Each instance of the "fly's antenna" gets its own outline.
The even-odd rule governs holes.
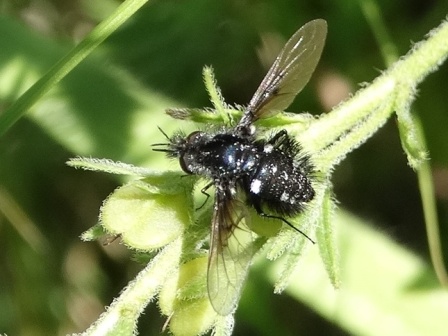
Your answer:
[[[158,126],[157,127],[159,130],[164,136],[168,141],[168,143],[158,143],[150,145],[153,147],[158,146],[165,146],[169,148],[154,148],[151,150],[155,151],[172,153],[174,151],[168,147],[171,145],[171,140],[167,134]]]
[[[157,127],[162,134],[164,135],[167,140],[171,142],[170,138],[158,125]]]

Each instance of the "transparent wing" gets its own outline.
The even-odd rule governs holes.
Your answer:
[[[224,316],[230,314],[236,306],[240,297],[242,288],[253,256],[256,250],[254,246],[251,232],[247,227],[245,223],[247,219],[247,210],[244,204],[238,200],[231,197],[230,192],[221,191],[217,187],[215,201],[214,212],[212,220],[211,241],[207,276],[208,292],[211,303],[217,313]]]
[[[302,90],[309,80],[317,65],[321,55],[325,42],[327,31],[327,25],[325,20],[317,19],[307,23],[298,30],[286,43],[252,98],[244,115],[240,122],[240,125],[247,125],[260,118],[264,118],[275,114],[286,109],[292,102],[297,94]]]

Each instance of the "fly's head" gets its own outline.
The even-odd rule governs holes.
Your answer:
[[[182,131],[178,131],[169,137],[162,129],[158,128],[169,142],[153,144],[152,146],[160,148],[152,148],[155,151],[165,152],[169,158],[178,158],[181,167],[183,171],[189,174],[198,174],[201,169],[201,159],[200,161],[203,146],[207,144],[210,140],[210,134],[200,131],[195,131],[186,136]]]

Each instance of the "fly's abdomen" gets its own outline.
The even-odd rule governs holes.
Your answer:
[[[249,184],[250,193],[248,198],[250,203],[255,206],[264,207],[277,214],[287,216],[292,216],[300,212],[303,208],[304,204],[310,201],[314,196],[314,191],[307,175],[309,167],[301,166],[299,162],[294,162],[294,159],[286,155],[280,151],[274,151],[263,156],[260,162],[259,168],[251,177]]]

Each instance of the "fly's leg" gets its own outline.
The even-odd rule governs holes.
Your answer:
[[[209,200],[210,196],[207,192],[207,191],[213,184],[213,182],[212,182],[208,184],[203,188],[201,189],[201,193],[206,196],[206,198],[202,205],[197,208],[196,207],[196,211],[200,210],[207,202]]]
[[[259,202],[253,204],[253,205],[259,216],[260,215],[262,217],[280,220],[305,237],[312,243],[315,244],[315,241],[310,238],[309,236],[299,229],[297,228],[284,218],[280,216],[270,215],[263,212],[261,208]]]

